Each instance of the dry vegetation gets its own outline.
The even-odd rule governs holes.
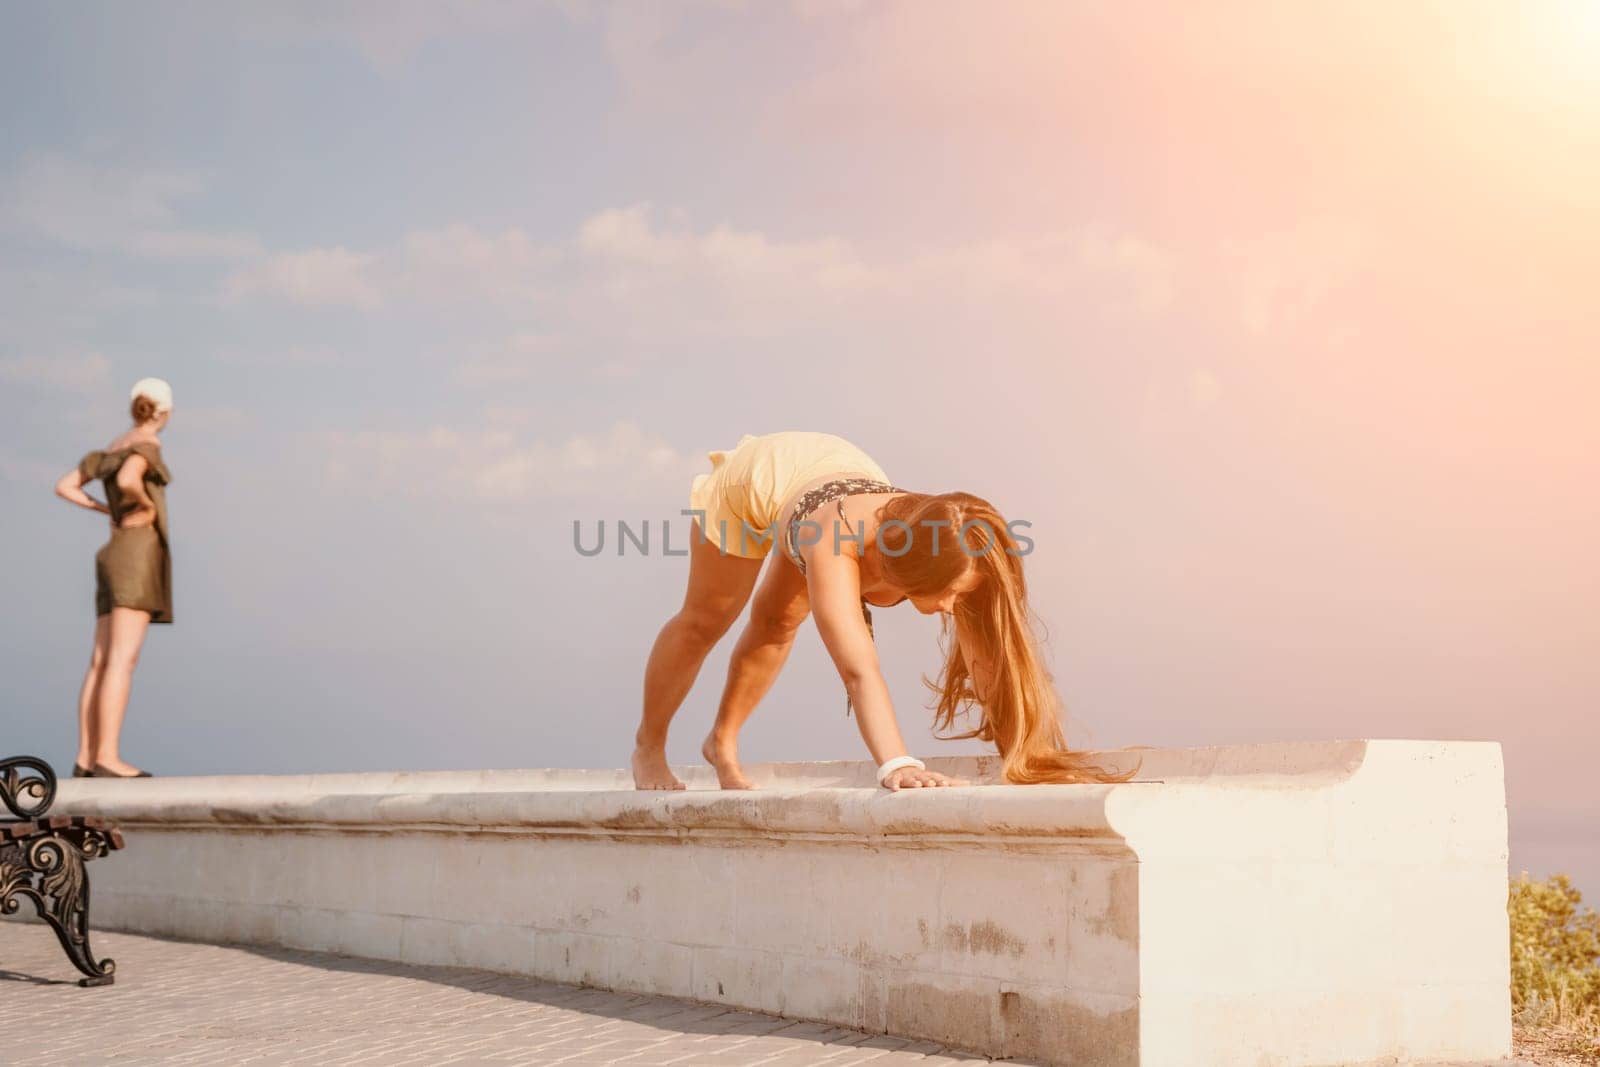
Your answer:
[[[1566,875],[1558,874],[1544,881],[1533,881],[1525,873],[1511,883],[1508,904],[1511,934],[1512,994],[1517,1055],[1549,1067],[1573,1065],[1600,1065],[1600,916],[1591,908],[1580,909],[1581,897]]]

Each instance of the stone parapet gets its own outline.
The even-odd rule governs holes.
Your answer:
[[[678,793],[636,793],[622,771],[497,771],[209,777],[63,781],[57,809],[118,822],[129,848],[99,864],[93,905],[96,926],[204,940],[276,945],[427,964],[471,966],[620,990],[686,997],[1054,1063],[1311,1065],[1499,1058],[1510,1054],[1505,801],[1500,747],[1493,743],[1369,740],[1103,752],[1107,765],[1143,759],[1138,781],[1113,785],[973,787],[884,793],[866,763],[784,763],[748,767],[759,791],[719,792],[704,767],[680,771],[692,788]],[[930,767],[992,782],[994,759],[952,757]]]

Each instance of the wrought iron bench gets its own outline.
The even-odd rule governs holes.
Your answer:
[[[11,915],[19,910],[22,897],[32,898],[40,917],[52,927],[71,962],[88,977],[78,981],[81,987],[108,985],[114,981],[115,963],[110,959],[96,961],[89,946],[89,885],[85,863],[124,846],[119,830],[98,818],[46,814],[56,796],[56,776],[47,762],[35,757],[24,756],[0,760],[0,800],[15,819],[0,819],[0,914]]]

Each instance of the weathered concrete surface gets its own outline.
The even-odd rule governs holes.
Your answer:
[[[421,964],[467,965],[633,992],[668,994],[1041,1061],[1106,1064],[1325,1064],[1494,1059],[1510,1054],[1504,784],[1499,745],[1482,742],[1347,741],[1105,753],[1110,763],[1144,757],[1139,781],[1113,786],[993,786],[888,794],[874,788],[867,764],[784,764],[752,768],[761,792],[634,793],[621,772],[550,771],[205,778],[63,782],[59,810],[112,817],[126,828],[130,848],[95,865],[97,925],[202,939],[323,950]],[[931,764],[981,780],[994,763],[964,759]]]

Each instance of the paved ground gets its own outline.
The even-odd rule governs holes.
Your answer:
[[[870,1063],[875,1067],[921,1067],[990,1061],[938,1046],[667,998],[617,994],[465,969],[420,967],[288,950],[208,945],[96,931],[96,952],[118,960],[119,981],[111,986],[84,990],[47,927],[0,921],[0,1063],[30,1064],[381,1064],[676,1065],[680,1067],[834,1067]],[[1492,1067],[1563,1067],[1600,1061],[1541,1054],[1519,1046],[1520,1057]]]
[[[612,1064],[750,1067],[842,1067],[870,1062],[875,1067],[925,1067],[986,1060],[935,1046],[666,998],[608,993],[477,971],[409,966],[287,950],[215,946],[96,931],[96,953],[118,960],[119,981],[110,987],[82,989],[50,931],[41,925],[2,922],[0,931],[0,1060],[31,1065],[116,1063],[265,1064]]]

